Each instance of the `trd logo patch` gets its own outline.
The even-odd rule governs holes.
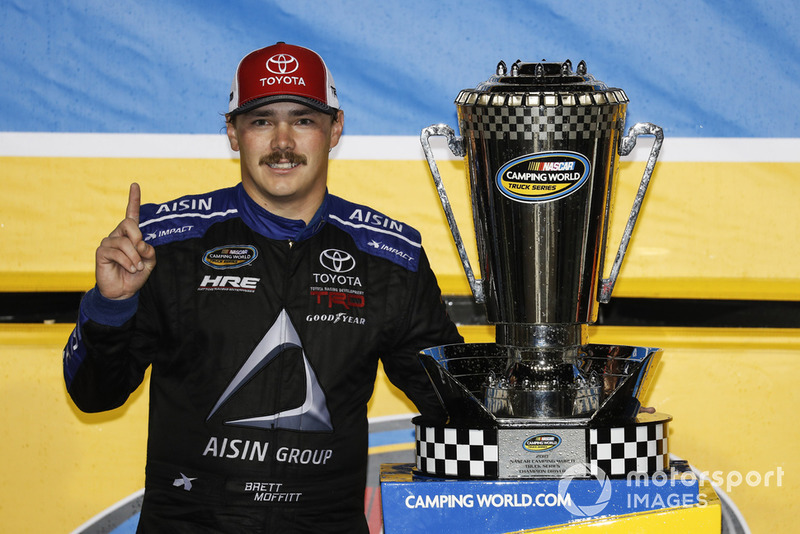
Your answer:
[[[350,293],[330,291],[311,290],[310,294],[316,297],[316,304],[326,304],[328,309],[337,306],[342,306],[346,309],[355,308],[363,308],[365,305],[365,299],[363,294]]]

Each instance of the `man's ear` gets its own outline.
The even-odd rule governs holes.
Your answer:
[[[332,123],[331,134],[331,141],[330,146],[331,148],[335,147],[338,143],[341,137],[343,132],[344,118],[344,114],[343,110],[338,110],[335,119]]]
[[[226,126],[226,131],[232,151],[239,151],[239,145],[237,133],[234,123],[235,118],[232,117],[227,121]]]

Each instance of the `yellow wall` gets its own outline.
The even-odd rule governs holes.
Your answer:
[[[146,442],[146,397],[140,389],[125,407],[108,413],[92,415],[82,414],[69,401],[63,381],[61,367],[61,352],[71,328],[65,325],[0,325],[0,361],[2,365],[2,388],[0,394],[5,434],[0,443],[1,456],[5,459],[0,485],[0,523],[3,532],[69,532],[107,507],[143,487],[144,454]]]

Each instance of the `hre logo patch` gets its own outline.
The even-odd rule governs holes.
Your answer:
[[[260,279],[256,277],[220,276],[205,275],[197,290],[200,291],[234,291],[251,293],[255,292]]]

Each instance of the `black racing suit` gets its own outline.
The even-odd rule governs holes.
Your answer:
[[[138,295],[127,301],[107,301],[95,287],[82,300],[79,322],[64,352],[64,373],[69,394],[80,409],[89,412],[118,408],[141,383],[147,367],[152,365],[145,497],[139,525],[140,532],[368,532],[363,512],[368,440],[367,403],[371,396],[379,357],[390,380],[404,391],[422,413],[436,418],[444,413],[415,354],[422,348],[463,341],[449,318],[416,230],[370,209],[329,195],[309,225],[270,214],[252,201],[240,186],[141,208],[141,227],[145,240],[156,247],[157,266]]]

